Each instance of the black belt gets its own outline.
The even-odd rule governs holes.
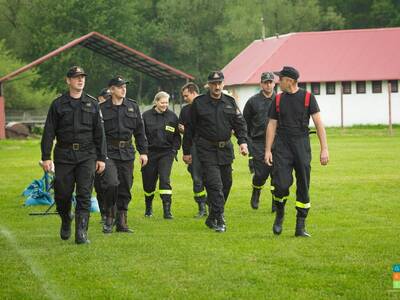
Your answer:
[[[132,144],[132,140],[107,140],[107,144],[119,148],[124,148],[128,147]]]
[[[75,151],[91,149],[92,148],[94,148],[94,144],[92,143],[71,143],[61,142],[57,141],[56,146],[63,149],[71,149]]]
[[[203,140],[210,145],[215,146],[219,148],[224,148],[227,146],[230,141],[231,140],[221,141],[212,141],[205,139],[201,137],[200,139]]]

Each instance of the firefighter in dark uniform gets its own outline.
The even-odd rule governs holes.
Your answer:
[[[273,73],[265,72],[261,76],[261,91],[250,98],[246,103],[243,111],[243,115],[246,120],[249,140],[248,140],[250,156],[248,161],[252,160],[254,172],[252,183],[253,189],[250,204],[253,209],[258,209],[261,190],[266,182],[271,172],[272,168],[265,164],[264,160],[265,152],[265,136],[269,112],[272,102],[275,97],[274,89],[275,85]],[[274,202],[272,200],[272,212],[276,211],[275,210]]]
[[[109,81],[109,87],[111,94],[111,99],[104,102],[100,106],[104,121],[104,125],[107,147],[108,164],[117,170],[117,177],[120,185],[115,186],[112,184],[108,187],[107,192],[109,196],[106,200],[106,221],[103,226],[103,233],[111,233],[113,227],[115,214],[114,207],[117,209],[116,216],[116,231],[128,233],[134,232],[129,227],[127,223],[127,216],[128,206],[131,200],[131,190],[133,183],[133,171],[135,155],[135,149],[132,143],[132,138],[134,135],[136,147],[139,153],[139,159],[142,167],[147,164],[147,141],[139,107],[135,101],[126,97],[126,86],[129,82],[119,75]]]
[[[285,206],[289,193],[289,189],[293,182],[292,172],[295,171],[297,188],[296,193],[296,202],[297,218],[296,223],[295,236],[302,237],[310,237],[305,228],[305,220],[308,214],[310,207],[309,190],[311,165],[311,152],[309,134],[309,120],[311,116],[315,125],[320,144],[320,161],[321,165],[326,165],[329,160],[329,155],[326,134],[321,118],[318,105],[314,96],[309,92],[298,87],[297,81],[299,77],[299,72],[293,67],[285,66],[281,71],[276,73],[279,77],[280,87],[283,93],[276,95],[271,107],[270,118],[267,129],[266,140],[265,161],[268,165],[273,166],[273,174],[272,179],[274,188],[273,195],[275,203],[277,208],[275,220],[273,226],[273,233],[277,235],[281,234],[284,215]]]
[[[178,128],[178,118],[175,113],[168,109],[170,95],[162,91],[156,94],[154,100],[154,106],[149,110],[143,113],[143,121],[145,125],[145,130],[148,141],[149,149],[148,155],[149,159],[148,164],[142,168],[143,187],[145,196],[145,202],[146,208],[145,213],[145,217],[152,217],[152,203],[156,190],[157,177],[159,180],[159,192],[163,207],[163,217],[166,219],[172,219],[171,207],[172,199],[172,188],[170,182],[170,177],[173,161],[176,156],[181,144],[181,139]]]
[[[104,172],[100,174],[96,174],[94,183],[94,187],[96,192],[98,203],[101,215],[101,223],[104,223],[106,218],[105,209],[105,203],[106,195],[104,195],[103,188],[109,181],[116,177],[111,174],[109,174],[110,172],[110,168],[107,168],[107,159],[106,161],[106,167]],[[98,103],[100,104],[102,103],[111,97],[111,96],[110,92],[108,88],[103,88],[97,97]]]
[[[224,216],[224,207],[229,195],[230,190],[232,183],[232,164],[234,157],[233,146],[231,142],[231,135],[233,130],[240,146],[240,152],[243,156],[248,154],[247,143],[247,132],[245,120],[237,106],[234,98],[223,93],[223,83],[224,77],[222,72],[218,71],[214,71],[209,74],[208,79],[209,92],[196,98],[191,107],[191,117],[184,134],[183,150],[184,152],[183,160],[189,164],[193,161],[190,153],[191,145],[195,142],[199,158],[201,162],[203,171],[203,178],[205,183],[209,205],[209,214],[205,224],[210,228],[218,232],[226,232],[226,227]]]
[[[192,144],[191,151],[192,159],[192,163],[188,165],[188,170],[191,175],[193,183],[193,188],[194,198],[198,206],[198,213],[195,217],[200,218],[207,216],[206,202],[207,200],[206,193],[203,182],[202,175],[201,164],[198,158],[197,151],[195,144]],[[179,118],[179,130],[183,135],[185,128],[186,124],[190,121],[190,108],[193,101],[199,94],[199,87],[191,81],[183,86],[181,90],[182,96],[187,105],[182,108]]]
[[[71,200],[74,189],[76,193],[75,226],[75,243],[80,244],[90,243],[87,236],[90,212],[92,188],[95,172],[100,173],[104,172],[106,154],[104,133],[99,106],[96,99],[84,93],[86,74],[82,68],[75,66],[68,71],[66,81],[69,87],[69,91],[54,100],[49,109],[41,142],[41,148],[44,171],[48,172],[54,167],[51,158],[51,154],[54,138],[57,141],[54,150],[55,181],[54,185],[55,199],[57,210],[61,218],[61,224],[60,235],[63,240],[69,239],[71,232]]]

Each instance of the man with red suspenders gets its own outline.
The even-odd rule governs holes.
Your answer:
[[[321,165],[326,165],[329,160],[329,155],[325,129],[321,119],[320,112],[316,99],[311,93],[298,87],[297,81],[299,77],[299,72],[293,67],[286,66],[279,72],[274,73],[279,76],[282,93],[277,95],[271,106],[266,136],[265,162],[270,166],[274,165],[273,172],[273,187],[274,185],[273,198],[277,208],[275,220],[273,226],[273,233],[277,235],[281,234],[284,215],[284,210],[287,199],[289,195],[289,189],[293,182],[292,170],[295,171],[297,188],[296,193],[296,205],[297,215],[295,236],[300,237],[310,237],[310,235],[305,229],[305,222],[310,206],[309,192],[311,164],[311,152],[309,134],[309,118],[311,116],[315,125],[320,144],[320,161]]]

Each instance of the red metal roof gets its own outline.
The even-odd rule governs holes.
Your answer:
[[[92,32],[74,40],[34,61],[27,65],[11,73],[0,78],[0,82],[7,81],[24,72],[73,47],[80,45],[120,63],[158,79],[174,80],[178,79],[193,80],[193,76],[183,72],[144,54],[97,32]]]
[[[267,71],[278,71],[285,65],[293,66],[300,71],[299,81],[306,82],[351,81],[385,80],[400,79],[400,28],[384,28],[380,29],[368,29],[313,32],[291,33],[283,36],[254,41],[227,65],[223,69],[226,85],[236,85],[259,84],[261,73]]]

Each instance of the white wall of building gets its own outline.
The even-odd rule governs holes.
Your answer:
[[[366,94],[357,94],[356,87],[356,82],[352,82],[351,94],[343,94],[343,120],[344,126],[349,126],[359,124],[367,125],[368,124],[388,124],[389,116],[388,84],[387,81],[382,81],[382,93],[372,93],[372,82],[366,81]],[[325,82],[320,84],[320,95],[315,95],[321,110],[323,121],[326,126],[341,126],[341,82],[336,82],[335,95],[327,95]],[[250,97],[259,91],[259,85],[245,85],[239,86],[225,87],[236,98],[239,108],[243,111],[244,105]],[[400,93],[391,93],[392,111],[392,122],[400,125]],[[311,91],[311,85],[307,83],[307,89]]]

